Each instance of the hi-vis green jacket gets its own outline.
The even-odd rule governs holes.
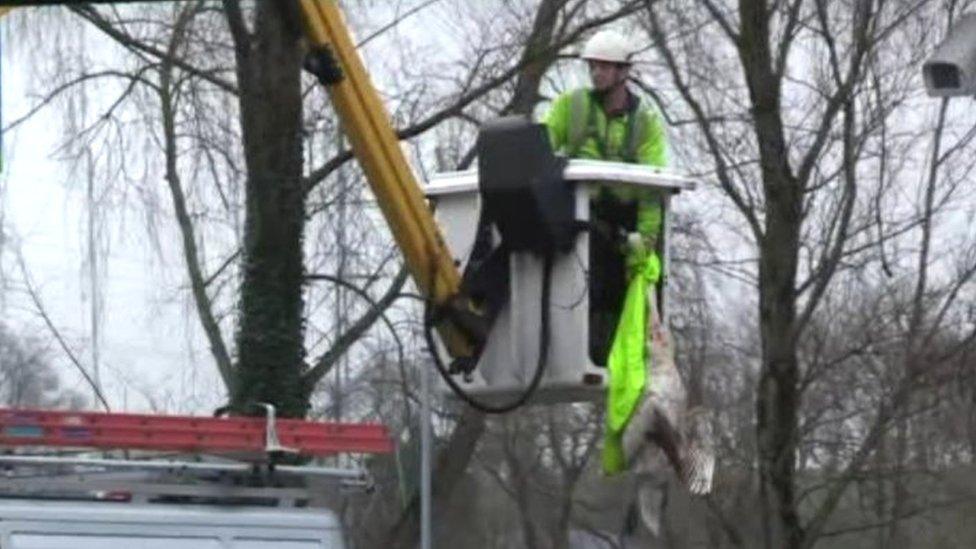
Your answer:
[[[581,88],[563,94],[556,98],[544,118],[554,149],[573,158],[600,159],[664,167],[667,163],[667,144],[664,129],[657,112],[643,103],[637,96],[630,94],[626,114],[613,117],[609,122],[604,111],[594,98],[591,89]]]
[[[572,158],[607,160],[663,167],[667,165],[667,142],[664,128],[658,113],[633,94],[629,94],[626,113],[609,119],[589,88],[582,88],[562,94],[554,100],[543,121],[547,127],[553,149]],[[652,193],[639,193],[639,196],[620,196],[620,198],[637,200],[639,204],[637,230],[645,238],[654,244],[659,236],[661,227],[661,211],[659,198]],[[624,191],[617,190],[618,195]]]
[[[618,473],[627,467],[622,444],[623,433],[643,393],[646,381],[647,347],[644,342],[648,315],[645,309],[646,288],[660,280],[661,264],[655,250],[662,223],[662,211],[659,197],[649,192],[638,192],[631,196],[618,189],[615,193],[622,199],[638,201],[637,230],[641,237],[639,243],[631,243],[627,252],[628,288],[607,361],[609,373],[606,426],[603,454],[603,468],[608,473]],[[580,89],[563,94],[555,100],[544,119],[554,150],[570,157],[637,163],[664,167],[667,162],[667,144],[663,126],[656,111],[643,105],[637,97],[630,93],[625,114],[608,118],[589,89]]]

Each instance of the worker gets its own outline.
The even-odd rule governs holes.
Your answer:
[[[581,88],[563,94],[554,100],[544,119],[554,150],[571,158],[608,160],[665,167],[667,163],[667,144],[663,126],[655,110],[630,91],[627,85],[631,64],[631,51],[627,40],[617,32],[605,30],[595,34],[585,45],[581,56],[589,65],[592,88]],[[591,323],[590,354],[595,364],[605,365],[613,338],[626,288],[628,266],[636,269],[652,257],[661,229],[661,198],[652,192],[629,193],[622,189],[601,187],[592,204],[591,218],[597,227],[598,245],[591,246],[591,281],[599,282],[591,285],[590,305],[592,316]],[[619,242],[621,230],[630,233],[629,242]],[[620,254],[626,243],[632,253]]]
[[[659,445],[673,466],[695,492],[709,489],[713,461],[701,452],[700,444],[684,436],[685,392],[673,360],[673,348],[657,309],[656,286],[660,279],[661,263],[658,253],[662,223],[662,199],[656,192],[638,189],[602,187],[592,199],[591,216],[597,235],[590,241],[591,357],[596,364],[606,364],[609,375],[606,433],[603,456],[604,470],[612,474],[625,470],[652,441]],[[563,93],[554,100],[544,119],[554,150],[571,158],[597,159],[665,167],[667,163],[667,142],[660,114],[628,88],[633,52],[628,40],[618,32],[605,29],[593,35],[586,43],[580,57],[587,62],[592,86]]]

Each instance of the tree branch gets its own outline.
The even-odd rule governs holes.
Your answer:
[[[30,274],[21,252],[17,249],[16,256],[26,290],[34,305],[37,313],[41,316],[45,324],[71,362],[93,390],[98,400],[107,412],[111,412],[111,408],[100,388],[89,374],[67,343],[62,335],[48,315],[39,295],[34,287]]]
[[[830,34],[828,17],[823,0],[817,0],[817,9],[822,28],[822,33],[831,53],[830,58],[837,87],[832,95],[830,95],[813,142],[800,162],[800,166],[797,172],[797,180],[802,189],[807,189],[811,173],[817,165],[824,148],[828,141],[834,120],[848,100],[861,72],[863,59],[875,42],[869,39],[868,32],[870,26],[871,18],[869,2],[856,3],[858,9],[865,10],[855,14],[854,21],[855,27],[855,47],[851,55],[846,75],[841,76],[840,69],[832,34]]]
[[[211,71],[207,71],[194,66],[182,59],[171,57],[167,53],[142,42],[116,27],[89,6],[69,6],[70,10],[89,22],[98,29],[131,51],[149,55],[161,62],[166,62],[188,73],[195,75],[225,91],[237,95],[238,91],[237,87],[232,83],[219,77]]]
[[[202,273],[193,225],[187,208],[186,199],[179,176],[177,161],[178,155],[175,125],[176,107],[174,103],[172,84],[172,65],[165,61],[161,69],[159,92],[164,137],[163,146],[165,157],[165,178],[169,188],[182,239],[184,257],[195,303],[201,324],[207,338],[220,375],[229,392],[233,393],[237,381],[228,349],[223,339],[219,325],[213,314],[213,305],[206,291],[207,284]],[[174,57],[183,40],[183,33],[192,16],[191,9],[187,8],[180,13],[169,46],[168,57]]]
[[[799,20],[799,15],[801,8],[804,4],[804,0],[794,0],[788,9],[787,22],[783,31],[783,35],[779,45],[774,67],[775,73],[780,77],[784,76],[786,62],[792,45],[796,37],[795,33]]]
[[[857,161],[856,145],[854,141],[854,128],[855,108],[851,100],[845,102],[844,113],[843,144],[843,160],[844,188],[839,216],[839,226],[834,234],[832,246],[828,233],[827,254],[816,270],[818,274],[812,291],[797,319],[797,333],[802,332],[819,304],[840,262],[845,244],[848,240],[848,232],[857,196],[857,175],[856,171]]]
[[[347,284],[337,279],[332,280],[346,286],[371,303],[370,309],[333,342],[330,348],[317,359],[313,368],[304,374],[303,378],[307,387],[312,387],[328,374],[337,362],[373,325],[396,299],[400,297],[400,292],[406,281],[409,273],[406,267],[402,267],[383,296],[375,302],[367,295],[351,284]]]
[[[233,39],[238,81],[238,85],[247,90],[250,79],[250,59],[251,35],[246,25],[239,0],[222,0],[222,3],[230,32]]]
[[[154,89],[156,85],[141,76],[149,67],[145,67],[136,74],[125,73],[117,70],[108,70],[83,74],[60,85],[51,91],[26,113],[3,128],[4,132],[10,131],[29,119],[49,104],[61,94],[75,86],[90,80],[107,77],[115,77],[129,80],[130,84],[127,89],[111,107],[116,107],[138,81]]]
[[[735,186],[711,123],[702,106],[692,94],[689,85],[684,79],[679,68],[677,60],[669,47],[653,7],[653,0],[645,0],[652,36],[667,65],[680,94],[692,110],[705,139],[716,166],[716,171],[720,186],[747,221],[756,242],[761,242],[763,233],[761,226],[754,210],[747,202]]]
[[[726,17],[712,0],[702,0],[703,4],[713,19],[720,27],[732,43],[737,45],[740,39],[740,37]]]

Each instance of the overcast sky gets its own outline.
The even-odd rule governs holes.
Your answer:
[[[196,316],[186,299],[182,264],[165,264],[147,243],[138,212],[129,212],[124,223],[113,216],[102,226],[109,246],[102,272],[104,298],[100,342],[100,368],[104,391],[114,407],[140,411],[157,406],[172,411],[209,411],[217,402],[218,380],[196,325]],[[86,173],[70,173],[68,164],[54,157],[63,125],[64,113],[55,107],[40,111],[35,117],[3,135],[2,212],[5,233],[16,237],[34,283],[51,318],[86,368],[91,368],[91,300],[87,264]],[[22,116],[36,101],[29,93],[43,88],[43,83],[29,80],[33,72],[21,45],[11,40],[11,30],[17,23],[3,17],[2,88],[4,126]],[[8,254],[5,266],[9,288],[4,294],[3,320],[13,332],[53,341],[24,290],[19,271]],[[90,390],[64,353],[52,343],[49,355],[67,386],[91,395]],[[108,48],[105,39],[89,29],[83,48]],[[172,224],[161,228],[163,243],[179,241]]]

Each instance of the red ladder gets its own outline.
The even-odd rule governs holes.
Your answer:
[[[106,449],[135,449],[210,454],[265,454],[281,451],[306,456],[323,456],[341,453],[389,453],[393,451],[393,442],[386,427],[378,424],[326,422],[274,418],[273,409],[269,411],[269,417],[231,417],[223,418],[117,413],[54,411],[0,408],[0,446],[39,446]]]

